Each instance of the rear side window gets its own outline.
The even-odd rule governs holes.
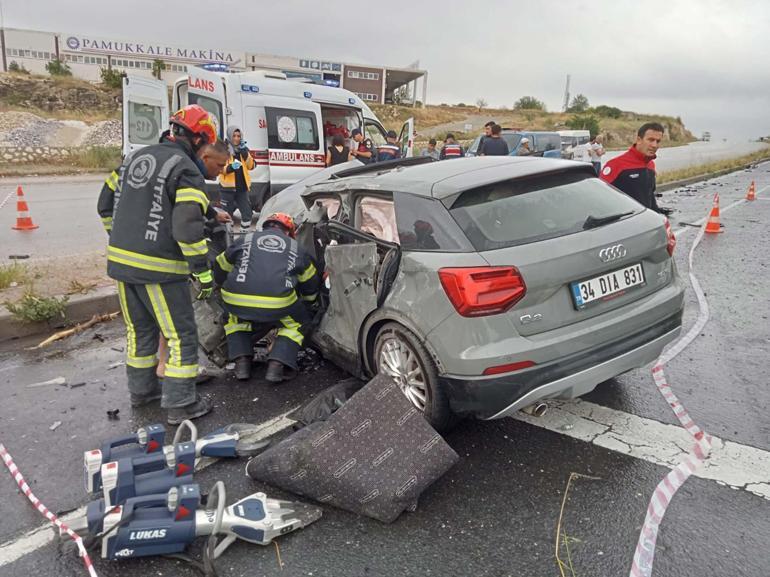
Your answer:
[[[524,244],[581,232],[589,215],[598,218],[627,212],[638,213],[645,209],[642,205],[598,179],[582,173],[558,173],[502,182],[466,191],[454,202],[450,212],[477,251],[491,250]]]
[[[537,147],[538,151],[544,151],[559,150],[561,147],[561,138],[556,134],[551,135],[539,135],[537,138]]]
[[[319,139],[317,128],[316,116],[314,112],[279,108],[266,108],[268,135],[268,144],[269,148],[289,150],[319,150]]]
[[[128,138],[130,143],[135,144],[143,144],[147,145],[157,143],[161,132],[162,110],[160,106],[156,106],[134,102],[128,102]]]
[[[188,93],[188,100],[189,104],[198,104],[208,112],[215,118],[217,125],[220,139],[224,139],[224,132],[225,128],[223,124],[222,104],[218,100],[195,93]]]
[[[472,252],[473,248],[456,222],[452,219],[444,205],[435,200],[406,193],[394,193],[396,220],[401,249],[409,251]]]

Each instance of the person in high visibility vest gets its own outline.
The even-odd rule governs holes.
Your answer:
[[[189,279],[191,274],[199,282],[198,298],[207,298],[214,287],[208,260],[208,247],[204,232],[205,218],[215,218],[221,222],[229,221],[230,217],[213,209],[204,191],[206,177],[213,178],[223,170],[228,158],[227,148],[217,137],[215,121],[201,106],[191,105],[178,111],[170,119],[170,130],[164,133],[160,143],[142,148],[126,158],[119,170],[117,183],[112,179],[103,189],[98,202],[99,212],[103,219],[111,219],[107,251],[108,275],[117,281],[121,309],[127,332],[126,371],[132,406],[138,407],[160,400],[163,408],[167,409],[167,423],[176,425],[187,419],[200,417],[212,410],[209,401],[197,395],[195,386],[198,373],[198,342]],[[162,333],[168,343],[168,359],[161,385],[156,373],[159,338]]]
[[[313,315],[310,310],[316,304],[320,283],[320,276],[311,257],[295,240],[295,225],[291,215],[275,212],[263,222],[263,230],[249,234],[216,257],[213,270],[216,283],[222,286],[221,295],[230,318],[225,326],[229,358],[235,362],[235,375],[240,380],[248,380],[251,375],[254,340],[262,337],[274,328],[278,328],[276,340],[270,351],[265,379],[275,384],[294,377],[297,372],[297,355],[310,330]]]

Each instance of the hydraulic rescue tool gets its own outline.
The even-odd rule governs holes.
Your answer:
[[[168,468],[173,477],[182,477],[188,470],[190,475],[201,457],[230,458],[254,456],[266,448],[270,441],[249,441],[249,436],[259,432],[259,428],[250,424],[232,424],[217,430],[199,439],[197,429],[191,421],[182,421],[176,432],[171,445],[163,446],[166,431],[162,425],[156,424],[141,428],[131,435],[114,439],[103,444],[101,449],[84,452],[84,475],[86,492],[97,495],[102,491],[103,473],[107,472],[115,484],[111,490],[118,486],[126,486],[127,482],[120,479],[115,480],[115,475],[143,476],[144,481],[159,473],[165,478]],[[192,481],[188,479],[165,485],[150,485],[145,492],[138,490],[128,496],[162,492],[173,486]],[[183,430],[191,432],[189,441],[181,442]],[[119,462],[117,466],[107,468],[114,462]],[[120,503],[119,499],[112,499],[111,503]]]
[[[229,545],[238,539],[266,546],[276,537],[307,526],[321,517],[322,509],[310,505],[267,498],[264,493],[254,493],[227,507],[224,484],[220,481],[216,483],[209,495],[206,506],[202,508],[199,485],[191,484],[172,488],[167,493],[130,498],[121,506],[105,507],[103,499],[90,503],[84,516],[74,520],[69,526],[88,542],[101,541],[101,557],[110,560],[157,555],[172,555],[180,553],[199,536],[211,536],[204,552],[204,572],[209,573],[212,561],[221,555]]]

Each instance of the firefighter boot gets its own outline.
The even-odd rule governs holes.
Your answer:
[[[280,361],[274,360],[268,360],[267,370],[264,378],[269,382],[276,384],[293,379],[297,374],[295,370],[289,367],[285,367]]]
[[[250,356],[240,356],[235,359],[235,375],[238,380],[243,381],[249,380],[251,376],[251,370],[252,360]]]
[[[178,425],[183,421],[189,419],[194,419],[202,416],[210,412],[212,408],[210,403],[207,399],[197,395],[194,403],[183,407],[171,408],[168,411],[167,423],[170,425]]]

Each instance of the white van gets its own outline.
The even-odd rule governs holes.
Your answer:
[[[218,124],[220,138],[225,138],[227,125],[239,126],[256,164],[251,174],[251,203],[257,211],[266,199],[288,186],[324,168],[326,150],[336,132],[348,137],[354,128],[361,128],[375,146],[385,143],[385,130],[373,112],[358,96],[344,89],[311,84],[289,79],[280,72],[259,71],[236,73],[213,72],[200,68],[192,68],[187,77],[178,79],[172,90],[172,108],[168,102],[168,88],[163,81],[128,75],[124,78],[123,95],[123,155],[129,154],[139,148],[157,142],[162,132],[167,129],[170,110],[176,110],[188,104],[198,104],[214,116]],[[402,157],[412,156],[414,123],[411,117],[401,129]]]
[[[590,142],[590,132],[587,130],[565,130],[557,132],[561,139],[562,158],[570,159],[581,160],[586,147],[584,146]],[[575,158],[575,156],[581,156],[581,158]]]

